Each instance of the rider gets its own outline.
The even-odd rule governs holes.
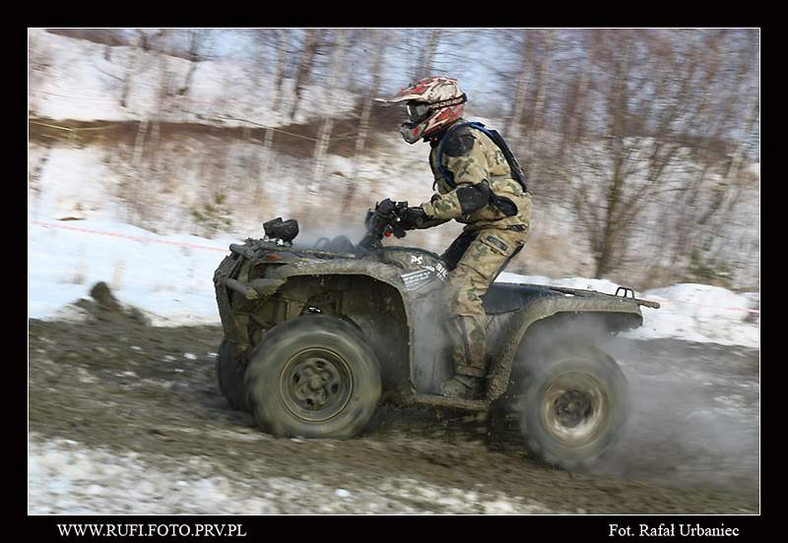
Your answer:
[[[441,394],[473,399],[483,393],[486,370],[485,343],[486,339],[485,314],[481,300],[490,285],[512,258],[520,252],[529,237],[531,214],[531,197],[524,184],[518,181],[501,147],[483,129],[467,125],[462,115],[467,98],[454,79],[445,77],[428,77],[411,84],[383,103],[405,103],[409,120],[401,125],[401,135],[409,145],[421,140],[431,145],[429,161],[438,190],[429,201],[406,210],[402,217],[401,225],[405,230],[430,228],[454,219],[467,225],[442,256],[450,270],[445,289],[451,317],[447,323],[447,331],[452,342],[454,377],[442,385]]]

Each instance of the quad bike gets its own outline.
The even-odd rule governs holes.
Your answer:
[[[311,248],[292,245],[298,233],[297,221],[276,219],[264,224],[266,237],[230,245],[230,253],[215,271],[214,282],[224,337],[217,360],[218,386],[233,408],[249,411],[264,430],[274,435],[313,438],[349,438],[361,433],[380,403],[491,413],[505,404],[520,414],[519,426],[531,450],[546,462],[572,470],[592,463],[615,442],[623,430],[628,412],[627,382],[617,363],[594,343],[595,339],[642,325],[640,306],[659,307],[656,303],[635,298],[634,290],[620,287],[615,296],[587,290],[495,282],[483,298],[488,321],[486,394],[473,400],[438,395],[438,385],[453,375],[442,325],[447,316],[441,311],[440,292],[450,270],[439,255],[422,249],[382,245],[382,239],[392,234],[405,236],[398,223],[407,203],[385,200],[367,214],[365,237],[356,245],[344,236],[320,240]]]

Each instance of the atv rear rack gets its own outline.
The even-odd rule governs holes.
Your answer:
[[[593,291],[556,286],[550,286],[549,288],[555,291],[582,297],[592,295],[596,296],[600,295],[615,298],[622,298],[633,301],[640,306],[643,306],[658,310],[661,306],[658,302],[640,299],[635,297],[635,290],[629,287],[618,287],[615,294],[602,293],[597,291]]]

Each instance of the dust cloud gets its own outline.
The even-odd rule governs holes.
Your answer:
[[[659,480],[665,483],[678,486],[702,485],[748,493],[757,493],[759,481],[759,352],[755,350],[669,340],[634,341],[616,337],[604,349],[618,360],[628,380],[630,389],[630,417],[623,438],[593,469],[599,473],[635,479]]]
[[[616,443],[586,471],[598,475],[663,484],[683,488],[704,487],[740,493],[756,501],[759,492],[760,440],[759,350],[669,339],[638,340],[606,334],[599,324],[577,320],[545,324],[539,332],[522,346],[512,374],[523,383],[527,379],[524,364],[529,352],[595,337],[595,345],[615,359],[627,380],[629,392],[629,416],[623,432]],[[513,402],[511,407],[522,410],[522,402]]]

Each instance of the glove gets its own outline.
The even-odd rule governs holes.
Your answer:
[[[400,239],[405,237],[406,235],[405,229],[398,223],[394,223],[396,224],[391,225],[391,231],[392,233],[395,237]]]
[[[390,220],[394,220],[396,216],[394,212],[396,205],[391,199],[387,198],[375,204],[375,210],[369,209],[364,221],[365,227],[369,230],[372,226],[372,221],[377,217],[384,217]]]
[[[428,216],[421,207],[409,207],[399,214],[400,221],[399,221],[398,225],[405,230],[410,230],[419,228],[422,223],[428,220]]]
[[[395,210],[396,206],[396,202],[395,202],[388,198],[387,198],[379,202],[376,206],[376,211],[383,215],[389,215]]]

